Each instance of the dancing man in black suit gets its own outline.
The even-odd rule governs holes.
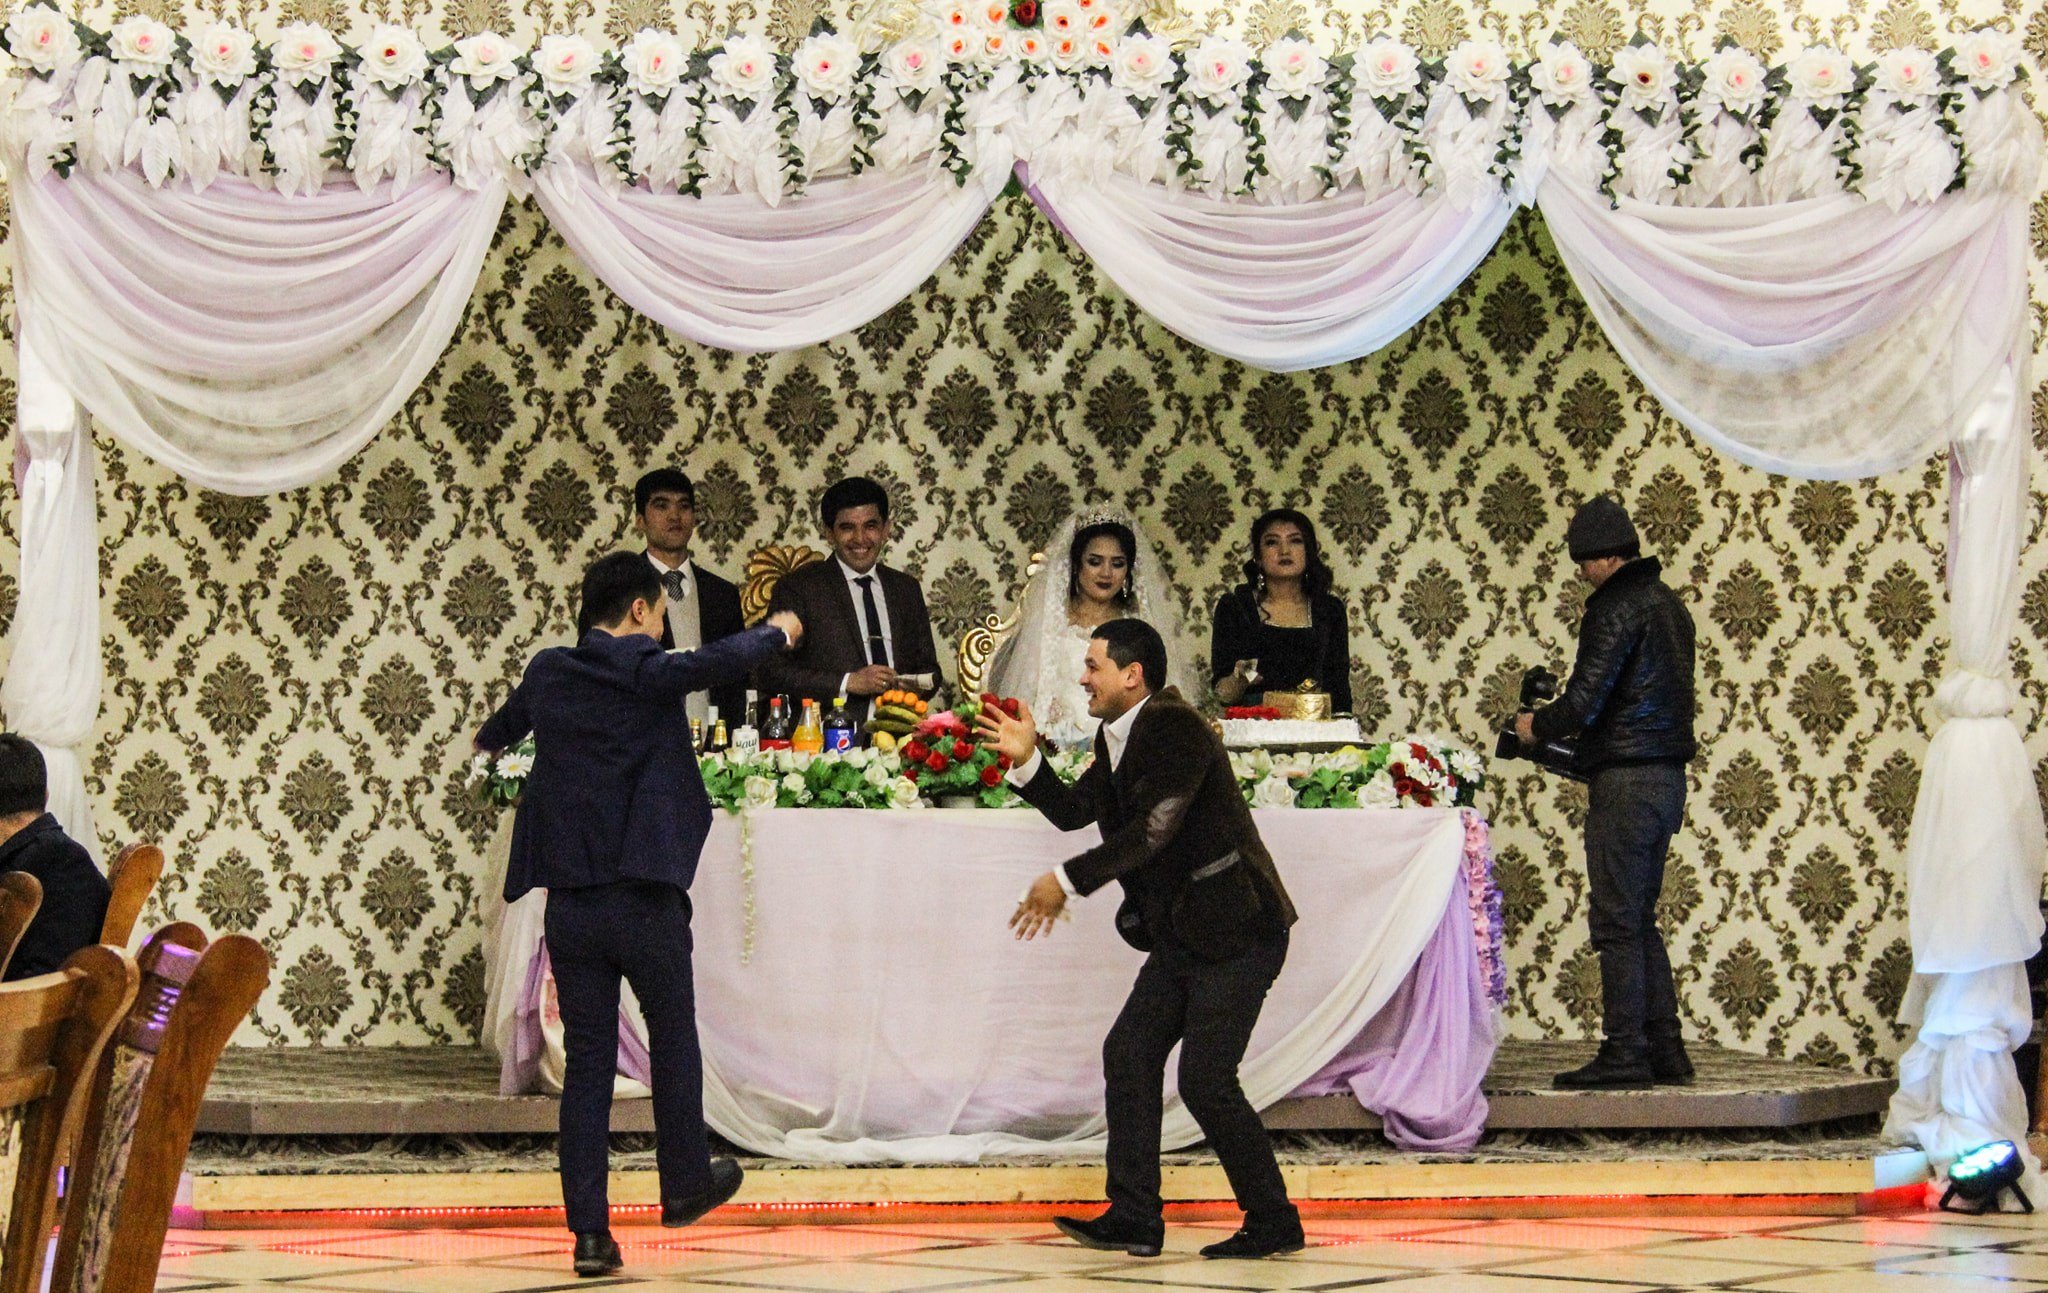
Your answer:
[[[839,694],[847,694],[852,718],[864,721],[872,697],[899,687],[931,693],[942,679],[930,618],[920,585],[906,573],[879,563],[892,534],[887,491],[870,479],[854,476],[831,485],[820,499],[820,525],[835,557],[791,572],[778,580],[769,609],[794,611],[809,629],[804,646],[763,666],[759,678],[766,692],[790,694],[799,703],[808,697],[827,705]]]
[[[1039,754],[1029,708],[1013,718],[986,704],[977,726],[981,740],[1012,760],[1011,780],[1023,797],[1063,831],[1099,824],[1103,842],[1036,880],[1009,922],[1020,939],[1047,932],[1069,898],[1088,895],[1115,879],[1125,891],[1115,922],[1126,942],[1149,954],[1104,1044],[1109,1209],[1097,1219],[1055,1218],[1059,1230],[1086,1246],[1151,1257],[1162,1251],[1164,1221],[1159,1160],[1165,1064],[1176,1042],[1181,1045],[1177,1090],[1223,1165],[1246,1221],[1236,1235],[1202,1249],[1204,1257],[1265,1257],[1305,1246],[1299,1214],[1289,1198],[1265,1129],[1239,1083],[1238,1070],[1265,997],[1283,964],[1295,911],[1259,835],[1221,743],[1199,714],[1165,684],[1167,656],[1160,634],[1143,621],[1123,618],[1095,628],[1080,680],[1100,721],[1093,763],[1074,786],[1066,786]]]
[[[475,737],[478,750],[497,752],[533,733],[537,753],[517,809],[505,893],[508,903],[539,886],[548,889],[545,936],[565,1032],[566,1067],[560,1113],[559,1165],[577,1275],[602,1275],[620,1269],[621,1255],[609,1232],[607,1188],[609,1115],[617,1060],[620,979],[634,986],[647,1023],[664,1226],[684,1226],[733,1196],[743,1175],[731,1158],[710,1159],[702,1112],[702,1069],[695,1022],[689,890],[712,816],[681,703],[686,694],[730,683],[801,638],[802,622],[785,612],[759,627],[688,652],[664,653],[658,641],[667,612],[662,581],[642,554],[614,553],[598,560],[584,576],[580,623],[588,626],[578,646],[545,649],[530,663],[518,687]]]
[[[744,624],[737,587],[691,560],[689,548],[697,523],[694,487],[687,475],[670,466],[648,472],[634,486],[635,525],[646,541],[646,555],[662,580],[668,603],[660,640],[663,649],[688,651],[743,631]],[[685,701],[689,719],[708,723],[711,706],[732,726],[740,725],[744,696],[744,679],[703,692],[692,692]]]

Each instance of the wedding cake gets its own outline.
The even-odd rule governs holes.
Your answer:
[[[1223,739],[1227,748],[1330,747],[1361,743],[1364,737],[1355,717],[1329,715],[1329,694],[1315,691],[1313,682],[1304,684],[1298,692],[1267,692],[1263,706],[1226,709],[1221,725]]]

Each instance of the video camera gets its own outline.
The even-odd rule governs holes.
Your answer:
[[[1574,780],[1586,780],[1575,768],[1576,752],[1574,743],[1566,740],[1539,741],[1534,746],[1524,747],[1511,719],[1498,735],[1494,757],[1501,760],[1526,759],[1549,771]],[[1518,712],[1533,710],[1540,704],[1554,699],[1558,691],[1558,680],[1552,672],[1543,666],[1536,666],[1525,671],[1521,681]]]

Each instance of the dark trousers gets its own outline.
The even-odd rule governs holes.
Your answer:
[[[1118,1018],[1106,1038],[1103,1053],[1106,1084],[1108,1194],[1111,1214],[1132,1225],[1158,1230],[1162,1223],[1160,1151],[1166,1062],[1175,1043],[1181,1044],[1177,1090],[1223,1167],[1250,1225],[1298,1226],[1298,1213],[1290,1201],[1265,1128],[1240,1086],[1238,1071],[1265,997],[1286,959],[1287,939],[1284,935],[1228,962],[1204,963],[1177,948],[1161,947],[1149,955]]]
[[[1684,766],[1673,762],[1608,768],[1592,774],[1585,837],[1589,884],[1591,941],[1600,961],[1604,1033],[1612,1047],[1637,1057],[1647,1054],[1650,1042],[1679,1037],[1676,994],[1668,953],[1654,917],[1670,842],[1682,823],[1687,785]]]
[[[689,897],[668,884],[622,881],[594,887],[550,891],[544,929],[565,1035],[566,1065],[560,1109],[559,1163],[568,1227],[577,1234],[607,1230],[609,1119],[618,1055],[620,987],[622,979],[634,988],[648,1029],[658,1171],[664,1200],[704,1190],[710,1183],[710,1162],[702,1108],[702,1070],[694,1008]]]

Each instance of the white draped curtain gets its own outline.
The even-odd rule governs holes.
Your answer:
[[[1811,477],[1863,477],[1908,465],[1947,442],[1951,464],[1949,573],[1952,668],[1934,697],[1938,722],[1922,775],[1906,858],[1915,983],[1901,1015],[1919,1031],[1905,1057],[1886,1134],[1925,1149],[1938,1168],[1991,1139],[2025,1140],[2025,1102],[2009,1053],[2029,1036],[2031,1013],[2023,964],[2042,944],[2043,815],[2014,711],[2009,653],[2019,602],[2018,560],[2028,515],[2030,443],[2022,392],[2028,354],[2024,205],[2016,198],[1955,195],[1897,212],[1841,195],[1765,206],[1695,209],[1622,201],[1617,208],[1554,175],[1537,188],[1537,204],[1576,283],[1624,359],[1675,417],[1735,457],[1766,470]]]
[[[1953,466],[1950,580],[1953,651],[1908,850],[1918,1040],[1905,1058],[1891,1128],[1942,1163],[1992,1135],[2022,1139],[2024,1118],[2007,1054],[2028,1028],[2022,961],[2039,945],[2044,827],[2015,721],[2008,657],[2027,504],[2025,199],[2031,183],[1893,208],[1844,195],[1718,209],[1609,200],[1556,172],[1535,185],[1535,201],[1601,326],[1666,409],[1710,442],[1756,467],[1802,476],[1859,477],[1906,466],[1948,442]],[[48,749],[68,823],[92,838],[76,758],[98,710],[98,622],[90,453],[80,405],[111,434],[206,487],[244,494],[293,488],[332,472],[405,403],[457,328],[506,200],[500,181],[464,190],[440,175],[290,198],[225,174],[200,193],[84,170],[16,183],[17,286],[23,323],[24,569],[13,659],[0,699],[9,723]],[[1386,345],[1454,291],[1502,233],[1513,202],[1493,190],[1355,192],[1292,203],[1230,200],[1056,166],[1032,190],[1050,215],[1138,303],[1195,344],[1279,372],[1346,361]],[[546,166],[534,177],[538,201],[569,244],[622,299],[694,341],[739,351],[796,348],[859,327],[923,283],[981,217],[1009,174],[1010,146],[991,130],[964,185],[939,169],[821,179],[779,206],[739,193],[692,198],[605,183],[582,162]]]

